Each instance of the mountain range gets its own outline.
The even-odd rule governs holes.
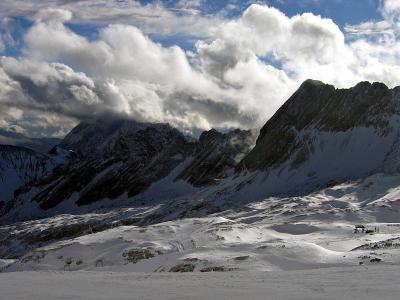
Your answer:
[[[398,171],[400,166],[400,125],[400,88],[390,89],[383,84],[362,82],[350,89],[338,89],[319,81],[307,80],[261,129],[258,137],[251,131],[237,129],[222,134],[214,129],[202,133],[198,140],[186,138],[181,132],[167,124],[142,123],[129,120],[101,119],[80,123],[55,147],[45,155],[19,146],[4,146],[0,147],[2,185],[3,203],[11,200],[3,211],[3,220],[23,220],[58,214],[85,211],[102,207],[135,206],[181,199],[187,197],[207,199],[225,198],[235,202],[250,202],[273,196],[301,195],[331,185],[381,172],[393,173]]]
[[[31,149],[42,153],[46,153],[51,150],[55,146],[57,145],[63,140],[59,138],[42,137],[32,138],[28,137],[21,133],[19,133],[14,130],[8,130],[0,129],[0,144],[4,145],[8,145],[19,146]]]
[[[224,133],[213,129],[203,132],[198,139],[190,138],[168,124],[156,124],[117,119],[96,119],[80,123],[61,141],[46,154],[20,146],[0,145],[0,271],[41,270],[62,270],[67,266],[73,270],[92,270],[105,267],[108,271],[171,272],[254,270],[264,271],[309,269],[333,266],[357,266],[385,261],[391,264],[399,264],[400,171],[400,88],[390,89],[383,84],[363,82],[349,89],[338,89],[319,81],[307,80],[299,88],[263,127],[257,135],[254,131],[235,129]],[[360,235],[354,226],[366,230]]]

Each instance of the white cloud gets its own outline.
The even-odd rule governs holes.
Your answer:
[[[200,9],[204,1],[205,0],[179,0],[175,6],[178,11],[184,12],[188,14],[197,15],[201,13]]]
[[[90,40],[72,31],[63,23],[72,18],[81,18],[85,11],[71,13],[63,8],[48,8],[35,14],[36,20],[24,37],[23,59],[2,58],[0,65],[0,105],[23,111],[22,117],[6,111],[5,121],[22,126],[17,121],[33,120],[29,130],[37,130],[40,124],[54,132],[63,132],[68,125],[86,118],[105,115],[115,115],[154,122],[168,122],[183,129],[219,127],[260,127],[306,78],[319,79],[340,87],[349,87],[362,80],[382,81],[393,87],[400,83],[400,46],[395,35],[375,40],[359,35],[347,42],[345,35],[333,21],[309,13],[288,17],[277,9],[263,5],[253,4],[240,17],[229,21],[217,20],[212,31],[207,29],[209,38],[197,41],[193,52],[185,52],[179,46],[166,47],[154,42],[139,27],[123,24],[113,24],[101,28],[96,39]],[[362,24],[346,28],[353,33],[386,30],[396,31],[386,19],[380,23]],[[201,2],[180,1],[181,7],[196,9]],[[57,116],[63,120],[59,131],[49,124]],[[36,111],[45,111],[44,117],[39,119],[32,117]],[[163,8],[139,6],[154,13]],[[76,1],[75,5],[90,6],[86,1]],[[197,16],[190,16],[198,21]]]
[[[191,67],[184,52],[178,47],[165,48],[153,42],[135,27],[122,25],[110,25],[100,32],[101,40],[91,42],[67,29],[64,25],[51,19],[47,22],[38,21],[29,31],[26,36],[26,59],[2,58],[1,65],[8,79],[14,83],[19,94],[17,102],[10,102],[6,104],[29,110],[40,110],[51,111],[77,120],[108,114],[114,114],[126,117],[155,122],[169,122],[182,128],[221,126],[239,126],[242,120],[246,119],[247,125],[252,124],[248,117],[242,117],[248,112],[238,113],[236,103],[220,103],[223,93],[216,84]],[[189,111],[179,109],[171,110],[171,99],[181,102]],[[54,61],[64,61],[85,71],[85,73],[75,71],[64,64],[51,62]],[[204,107],[208,105],[216,109],[210,123],[211,112]],[[12,97],[4,96],[4,101]],[[55,37],[47,40],[48,35]],[[232,112],[236,115],[233,119]]]
[[[382,10],[385,16],[392,16],[400,13],[400,2],[397,0],[383,0]]]
[[[2,66],[0,66],[0,127],[7,129],[17,127],[21,130],[31,135],[37,136],[46,135],[61,136],[66,134],[76,122],[76,121],[62,114],[57,113],[55,109],[43,109],[43,106],[36,104],[32,100],[22,89],[20,84],[7,75]]]
[[[349,87],[362,80],[380,80],[392,86],[399,85],[399,78],[396,71],[400,62],[398,51],[399,44],[396,39],[387,37],[373,40],[361,37],[352,39],[346,42],[345,36],[332,20],[306,13],[289,18],[279,11],[270,7],[259,5],[253,5],[245,11],[240,19],[231,22],[221,27],[210,42],[198,42],[198,55],[205,72],[223,79],[226,74],[227,70],[232,70],[236,65],[250,60],[256,56],[267,63],[281,70],[289,79],[288,87],[297,85],[306,78],[313,78],[322,80],[340,87]]]
[[[369,36],[369,38],[373,37],[373,38],[384,41],[388,39],[395,40],[397,35],[400,28],[400,1],[396,0],[380,0],[380,7],[379,9],[384,20],[372,20],[358,24],[353,25],[347,24],[345,27],[345,32],[349,34]]]
[[[303,80],[309,78],[318,78],[341,86],[350,85],[356,80],[354,72],[349,70],[349,66],[355,62],[355,58],[350,48],[346,45],[344,36],[338,27],[331,20],[308,14],[299,15],[289,18],[275,8],[259,5],[252,5],[245,11],[240,19],[221,26],[220,30],[214,35],[211,42],[202,41],[197,44],[198,58],[204,71],[211,76],[216,76],[226,84],[231,84],[226,79],[227,74],[232,74],[238,64],[250,66],[255,65],[246,63],[256,59],[270,63],[269,68],[274,70],[267,76],[271,82],[276,81],[288,87],[274,96],[266,95],[273,102],[282,103],[283,97],[289,93]],[[240,76],[241,72],[235,76],[245,81],[248,76]],[[270,116],[273,109],[267,112],[264,108],[265,115]],[[257,72],[261,78],[262,72]]]
[[[350,34],[359,35],[369,35],[382,34],[393,35],[392,27],[390,23],[385,20],[383,21],[375,22],[371,21],[365,22],[359,24],[353,25],[346,25],[345,28],[346,33]]]
[[[103,26],[112,23],[131,25],[138,27],[144,32],[148,34],[167,35],[180,35],[192,37],[208,37],[210,30],[222,22],[223,20],[216,16],[206,16],[200,13],[199,7],[202,1],[200,0],[182,0],[175,6],[169,7],[161,1],[155,1],[151,3],[142,4],[138,1],[132,0],[76,0],[72,1],[58,0],[2,0],[0,3],[0,18],[11,16],[23,16],[35,20],[49,21],[51,19],[68,21],[72,23],[77,23],[94,24]]]
[[[46,22],[66,22],[71,20],[72,18],[72,12],[68,10],[57,8],[53,8],[49,7],[51,8],[46,8],[41,10],[37,13],[36,13],[34,17],[37,21]]]

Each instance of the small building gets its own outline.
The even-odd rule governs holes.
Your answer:
[[[355,225],[354,233],[359,233],[360,230],[362,234],[363,232],[364,234],[366,227],[364,225]]]

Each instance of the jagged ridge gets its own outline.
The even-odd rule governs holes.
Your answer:
[[[344,132],[357,127],[372,127],[379,131],[381,135],[387,135],[391,129],[388,116],[398,115],[400,110],[399,101],[399,88],[391,90],[385,85],[381,83],[374,83],[362,82],[350,89],[336,89],[331,85],[325,84],[319,81],[307,80],[300,87],[266,124],[262,128],[255,147],[242,162],[241,167],[251,170],[266,170],[274,166],[278,166],[287,160],[296,153],[300,153],[298,159],[293,163],[298,164],[304,161],[309,153],[313,151],[311,145],[299,136],[299,132],[303,130],[312,130],[324,132]]]
[[[99,120],[88,123],[81,123],[69,133],[59,146],[76,151],[82,159],[57,167],[54,171],[52,176],[46,178],[36,186],[37,192],[22,194],[19,198],[26,202],[31,200],[39,204],[41,209],[48,210],[70,199],[78,206],[88,205],[104,199],[131,198],[144,192],[154,183],[167,176],[180,165],[186,163],[187,167],[176,175],[175,181],[184,180],[197,187],[208,185],[228,175],[244,155],[249,152],[254,142],[254,138],[250,131],[235,130],[224,134],[211,130],[202,134],[198,143],[186,139],[182,133],[166,124],[152,124],[123,120]]]

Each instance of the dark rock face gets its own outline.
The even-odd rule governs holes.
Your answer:
[[[224,134],[212,129],[212,130],[204,132],[201,135],[194,154],[194,158],[190,165],[178,176],[178,179],[183,179],[195,186],[202,186],[214,183],[217,180],[226,177],[228,171],[233,169],[240,161],[251,149],[255,141],[255,137],[251,131],[234,130]]]
[[[100,119],[87,122],[82,122],[75,127],[64,139],[59,145],[61,148],[71,150],[84,157],[95,157],[107,155],[111,155],[114,148],[114,146],[118,139],[125,135],[129,135],[140,130],[144,130],[148,127],[155,126],[167,128],[166,124],[155,124],[141,123],[133,121],[108,119]]]
[[[178,174],[175,180],[185,180],[195,186],[202,186],[210,184],[223,177],[236,166],[243,156],[249,152],[255,140],[250,131],[235,130],[225,134],[212,130],[203,133],[198,141],[188,140],[177,130],[165,124],[149,124],[130,121],[98,121],[86,123],[81,123],[69,133],[59,147],[73,151],[75,155],[69,164],[61,165],[54,169],[52,176],[44,178],[34,187],[37,191],[31,196],[28,189],[21,192],[21,198],[27,197],[24,201],[36,201],[42,210],[48,210],[71,198],[77,206],[87,205],[103,199],[115,199],[125,194],[130,198],[143,192],[153,183],[169,175],[175,168],[186,160],[192,159],[188,166]]]
[[[276,167],[289,160],[293,160],[292,166],[295,168],[305,162],[314,151],[313,132],[344,132],[357,127],[375,128],[382,136],[387,135],[392,129],[389,123],[388,117],[400,113],[399,98],[399,88],[391,90],[383,84],[362,82],[350,89],[336,89],[332,86],[318,81],[306,80],[294,94],[276,113],[265,125],[261,130],[254,149],[244,158],[240,165],[240,170],[267,170]],[[301,131],[308,132],[300,136]]]
[[[162,124],[146,125],[134,122],[125,121],[116,127],[107,128],[99,133],[92,133],[98,129],[99,123],[91,126],[84,124],[78,125],[60,146],[71,146],[74,150],[86,155],[82,160],[74,164],[60,167],[54,171],[54,175],[41,184],[44,188],[32,199],[40,204],[41,208],[45,210],[52,208],[75,194],[78,199],[74,202],[79,206],[89,204],[104,199],[114,199],[126,193],[130,198],[144,191],[154,182],[166,176],[189,155],[192,147],[181,133],[167,125]]]
[[[33,187],[37,191],[33,193],[28,189],[21,191],[20,200],[37,202],[42,210],[48,210],[70,199],[78,206],[87,205],[103,199],[115,199],[123,195],[133,197],[145,191],[153,183],[168,176],[179,165],[185,161],[189,163],[184,170],[176,175],[175,181],[184,180],[195,186],[205,186],[213,183],[218,179],[225,177],[250,150],[255,140],[250,131],[235,130],[227,133],[220,133],[215,130],[211,130],[203,133],[198,141],[189,140],[177,130],[165,124],[150,124],[127,121],[98,120],[92,122],[79,124],[54,151],[69,156],[73,155],[68,164],[60,165],[54,169],[52,175],[44,178]]]

